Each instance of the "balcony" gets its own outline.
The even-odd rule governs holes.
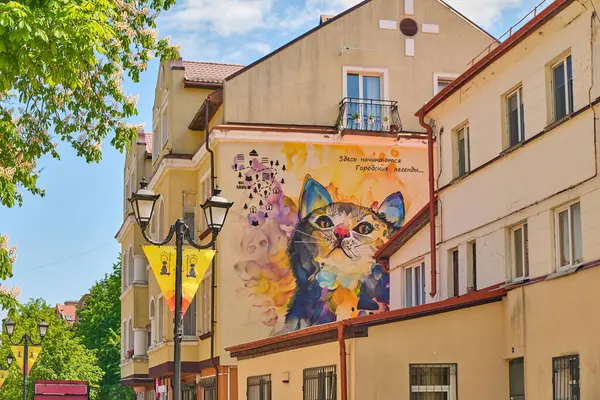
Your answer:
[[[341,132],[348,131],[363,131],[377,133],[387,133],[398,134],[402,129],[402,124],[398,110],[397,101],[351,98],[345,97],[340,104],[340,111],[336,125]]]

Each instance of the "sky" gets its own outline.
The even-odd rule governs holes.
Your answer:
[[[124,156],[108,145],[104,146],[103,160],[97,164],[87,164],[76,156],[66,143],[59,147],[61,161],[43,158],[40,163],[43,168],[39,185],[47,190],[47,197],[41,198],[26,194],[23,208],[0,208],[0,233],[9,234],[10,245],[18,245],[18,254],[13,277],[5,284],[21,286],[20,301],[41,297],[51,304],[68,300],[78,300],[98,280],[111,270],[121,248],[114,237],[123,221],[123,170]],[[177,4],[158,18],[160,36],[171,36],[173,44],[182,44],[181,54],[184,59],[244,64],[249,64],[317,25],[321,14],[336,14],[358,3],[358,0],[178,0]],[[449,4],[497,37],[503,33],[542,0],[445,0]],[[124,89],[131,94],[139,93],[138,114],[130,122],[145,123],[148,130],[151,125],[151,109],[158,68],[158,62],[152,62],[138,83],[127,82]],[[553,1],[546,0],[544,7]]]

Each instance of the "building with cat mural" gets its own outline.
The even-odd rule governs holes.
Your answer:
[[[361,399],[560,400],[600,399],[599,371],[600,327],[596,309],[600,279],[600,197],[598,118],[600,99],[599,0],[557,0],[532,11],[520,24],[512,28],[502,44],[485,49],[472,66],[431,100],[415,110],[436,134],[435,192],[432,201],[408,217],[401,228],[375,252],[376,261],[389,267],[390,311],[348,319],[232,346],[227,349],[238,361],[238,384],[249,392],[266,391],[272,399]]]
[[[168,396],[173,368],[173,321],[140,246],[144,243],[126,200],[144,176],[151,190],[161,195],[150,228],[150,235],[162,239],[176,218],[183,218],[198,239],[205,240],[209,233],[199,207],[218,185],[234,205],[219,237],[214,265],[207,273],[183,321],[184,339],[182,355],[184,399],[234,399],[246,397],[246,387],[238,387],[237,360],[223,349],[238,344],[324,327],[342,320],[375,316],[390,311],[390,276],[387,264],[375,262],[374,256],[429,200],[428,136],[413,112],[460,74],[478,50],[497,41],[440,0],[366,0],[336,17],[323,18],[317,27],[247,67],[181,60],[161,64],[156,86],[151,133],[141,133],[127,153],[125,168],[124,221],[116,236],[123,248],[122,343],[122,384],[133,386],[139,397]]]

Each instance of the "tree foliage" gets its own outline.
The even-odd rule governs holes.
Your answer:
[[[121,313],[120,306],[121,272],[121,261],[120,257],[114,265],[112,273],[106,274],[104,278],[93,285],[84,301],[82,309],[78,310],[78,321],[75,327],[75,332],[87,348],[95,351],[98,358],[98,364],[105,373],[100,384],[100,399],[114,399],[127,398],[126,393],[131,393],[131,388],[120,387],[120,327]]]
[[[25,332],[30,334],[35,341],[39,341],[37,324],[43,319],[50,325],[46,336],[42,344],[42,350],[38,359],[31,369],[28,381],[28,398],[33,399],[33,385],[35,380],[81,380],[89,382],[92,389],[92,399],[98,399],[98,390],[103,374],[93,350],[87,349],[71,328],[55,314],[54,309],[41,299],[32,299],[28,303],[18,306],[17,310],[10,313],[10,317],[16,322],[16,326],[13,340],[19,340]],[[10,373],[6,381],[0,390],[0,399],[22,399],[22,391],[23,377],[15,362],[10,368]],[[11,350],[8,336],[3,332],[0,350],[0,365],[5,364],[6,358]]]
[[[0,0],[0,204],[9,207],[23,204],[22,189],[43,197],[45,191],[37,185],[39,170],[36,165],[41,156],[48,155],[58,159],[58,142],[67,142],[88,162],[100,161],[102,141],[110,137],[112,145],[122,151],[136,133],[136,127],[125,123],[126,119],[136,114],[136,98],[126,95],[122,87],[125,74],[136,83],[151,58],[176,59],[178,50],[168,44],[168,39],[158,39],[155,20],[160,12],[169,8],[176,0]],[[0,247],[0,278],[10,260],[8,252]]]

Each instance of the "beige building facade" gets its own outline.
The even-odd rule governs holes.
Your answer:
[[[183,321],[183,398],[211,400],[246,398],[246,379],[238,376],[238,360],[224,349],[242,343],[318,328],[336,321],[380,315],[390,309],[387,268],[374,262],[374,254],[428,203],[427,137],[413,114],[415,110],[462,72],[474,53],[496,41],[439,0],[415,1],[367,0],[328,21],[248,67],[181,60],[161,64],[157,81],[151,133],[141,133],[128,152],[125,164],[124,221],[116,237],[123,247],[122,342],[122,384],[134,387],[138,398],[170,398],[173,372],[173,320],[141,248],[145,243],[126,201],[144,177],[150,189],[161,195],[148,234],[157,240],[165,237],[171,224],[182,217],[196,239],[205,243],[210,233],[198,207],[212,195],[215,184],[234,205],[216,244],[217,255]]]

